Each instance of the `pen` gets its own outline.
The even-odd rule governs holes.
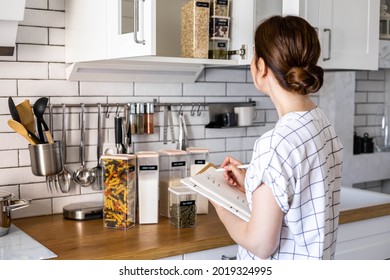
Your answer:
[[[237,168],[242,169],[247,169],[249,166],[249,164],[243,164],[245,165],[240,165],[236,166]],[[224,168],[219,168],[214,171],[219,172],[223,172],[227,170]]]

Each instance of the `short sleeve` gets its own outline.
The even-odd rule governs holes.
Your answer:
[[[289,203],[292,193],[291,178],[293,178],[292,173],[292,169],[288,162],[288,155],[283,154],[283,150],[292,150],[280,146],[284,144],[279,141],[275,142],[275,137],[269,137],[265,136],[260,138],[255,144],[253,156],[250,165],[248,169],[245,183],[249,196],[247,201],[251,201],[252,194],[258,187],[262,183],[271,188],[277,203],[283,212],[287,213],[289,209]]]

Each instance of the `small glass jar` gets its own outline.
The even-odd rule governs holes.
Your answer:
[[[121,229],[125,230],[134,226],[135,225],[136,195],[136,168],[136,159],[135,155],[124,154],[120,155],[103,155],[101,158],[103,169],[104,201],[103,216],[104,226],[108,228]]]
[[[152,103],[146,103],[145,105],[144,124],[144,132],[147,134],[153,134],[154,132],[154,104]]]
[[[169,187],[169,197],[170,219],[170,223],[178,228],[184,228],[195,227],[196,223],[196,199],[197,195],[195,191],[193,191],[188,188],[184,186],[178,186],[174,187]]]
[[[137,103],[136,108],[136,133],[139,134],[144,134],[144,104],[142,103]]]

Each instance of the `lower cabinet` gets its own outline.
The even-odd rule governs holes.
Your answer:
[[[160,259],[163,260],[214,260],[229,259],[233,259],[235,258],[237,253],[238,247],[237,245],[232,245],[228,246],[222,247],[197,252],[180,255],[164,258]]]
[[[335,260],[382,260],[390,258],[390,215],[381,217],[343,224],[340,225],[338,231],[338,239],[336,247],[336,251]]]

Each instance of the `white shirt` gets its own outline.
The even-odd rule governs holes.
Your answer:
[[[280,118],[274,129],[264,134],[256,141],[251,162],[245,179],[246,195],[251,209],[252,194],[258,187],[262,183],[271,188],[276,201],[280,208],[284,213],[280,238],[279,246],[269,259],[334,259],[339,216],[340,190],[342,163],[342,146],[332,127],[321,109],[316,108],[310,111],[289,113]],[[238,259],[259,259],[258,257],[239,246]]]

